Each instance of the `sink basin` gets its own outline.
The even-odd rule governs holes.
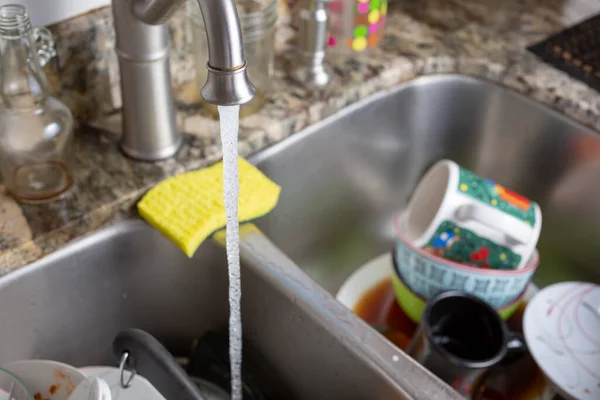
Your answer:
[[[583,280],[600,283],[600,155],[600,137],[590,130],[567,119],[550,109],[502,87],[469,77],[440,75],[419,78],[392,90],[374,96],[347,108],[324,121],[256,155],[252,161],[283,188],[280,203],[272,213],[259,221],[258,225],[265,234],[315,281],[334,295],[345,279],[357,268],[376,256],[391,250],[393,243],[392,217],[404,208],[418,181],[431,164],[442,158],[449,158],[470,169],[539,202],[543,213],[543,224],[539,247],[542,262],[533,280],[540,286],[567,280]]]
[[[226,327],[228,322],[228,277],[224,248],[213,242],[204,243],[191,260],[152,228],[140,220],[130,220],[101,230],[34,264],[0,279],[0,365],[11,360],[34,358],[54,359],[78,366],[105,364],[114,366],[116,361],[111,352],[111,342],[120,330],[132,327],[143,329],[157,337],[176,357],[188,355],[192,342],[208,330]],[[459,398],[451,389],[390,344],[313,282],[263,235],[255,229],[242,235],[242,307],[245,339],[244,360],[260,367],[255,372],[268,398],[287,399],[351,398],[356,399],[434,399]]]

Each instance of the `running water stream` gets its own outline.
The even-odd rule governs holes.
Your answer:
[[[242,360],[242,331],[240,302],[241,296],[238,207],[239,187],[238,162],[238,148],[239,106],[219,106],[218,110],[220,118],[220,128],[223,156],[223,187],[224,203],[226,214],[226,247],[229,276],[229,304],[230,308],[229,325],[229,346],[231,377],[231,400],[242,400],[241,364]]]

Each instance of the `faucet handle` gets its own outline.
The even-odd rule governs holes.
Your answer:
[[[300,60],[292,74],[296,80],[311,86],[324,86],[330,81],[331,77],[330,69],[326,66],[325,61],[326,50],[328,43],[328,24],[329,18],[326,4],[333,0],[309,0],[304,3],[304,7],[300,10],[299,21],[298,46]]]

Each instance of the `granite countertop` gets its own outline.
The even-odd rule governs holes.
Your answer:
[[[295,57],[293,45],[288,39],[278,48],[272,97],[260,112],[242,120],[240,127],[240,155],[247,155],[281,140],[356,101],[378,91],[388,89],[417,76],[444,73],[468,74],[499,83],[533,98],[596,130],[600,130],[600,94],[540,61],[525,51],[526,47],[595,12],[600,12],[600,2],[590,0],[393,0],[387,16],[386,36],[377,49],[352,59],[334,59],[329,61],[335,76],[330,85],[318,91],[311,91],[291,79],[287,72]],[[221,156],[217,123],[201,115],[195,106],[179,106],[178,121],[185,134],[183,147],[174,158],[154,163],[139,162],[127,158],[118,149],[120,114],[114,113],[90,123],[80,123],[75,131],[76,158],[74,172],[76,185],[64,198],[42,205],[20,205],[5,193],[4,187],[0,185],[0,276],[57,250],[73,239],[120,219],[135,215],[135,202],[153,185],[172,175],[206,166],[219,160]],[[291,38],[296,30],[287,23],[279,27],[282,37]]]

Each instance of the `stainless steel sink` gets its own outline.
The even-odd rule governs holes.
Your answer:
[[[190,259],[152,228],[140,220],[132,220],[104,229],[30,266],[0,279],[0,365],[11,360],[34,358],[56,359],[78,366],[103,364],[116,365],[111,352],[111,342],[120,330],[131,327],[141,328],[153,334],[176,356],[184,356],[190,351],[192,342],[208,330],[226,327],[228,319],[227,287],[227,266],[223,248],[212,242],[204,243],[194,258]],[[256,373],[269,399],[435,399],[458,398],[449,387],[421,368],[322,290],[259,232],[248,232],[243,235],[242,257],[244,337],[251,344],[244,349],[244,359],[260,366]]]
[[[533,280],[540,286],[563,280],[584,280],[600,283],[600,137],[595,133],[567,119],[550,109],[502,87],[469,77],[444,75],[420,78],[356,104],[295,136],[256,155],[253,160],[266,174],[283,187],[280,203],[272,213],[259,221],[258,225],[265,234],[323,288],[334,294],[348,275],[373,257],[391,250],[393,242],[392,216],[405,207],[417,182],[430,165],[441,158],[448,158],[540,202],[543,213],[543,225],[540,243],[541,265]]]
[[[539,201],[545,214],[540,246],[542,265],[535,278],[539,285],[572,278],[600,282],[600,246],[593,245],[600,240],[600,185],[594,184],[600,175],[600,139],[591,131],[526,98],[489,83],[461,76],[424,77],[360,102],[250,159],[283,187],[280,203],[272,213],[257,223],[262,232],[250,230],[242,235],[242,259],[244,336],[250,344],[243,356],[263,366],[258,377],[276,398],[317,399],[459,399],[459,395],[426,371],[331,297],[347,276],[366,261],[391,249],[393,239],[392,216],[404,208],[412,189],[430,164],[445,156]],[[154,334],[177,356],[186,353],[192,341],[209,329],[227,325],[227,274],[223,248],[211,241],[203,244],[193,259],[189,259],[142,221],[130,220],[102,230],[32,265],[0,279],[0,362],[31,357],[53,358],[77,365],[114,363],[109,344],[120,329],[138,327]]]

